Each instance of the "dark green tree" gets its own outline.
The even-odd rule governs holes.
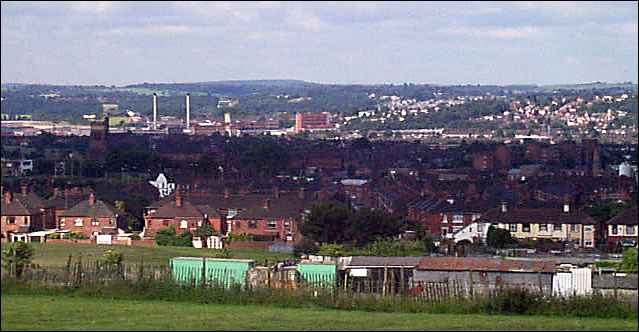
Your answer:
[[[504,229],[498,228],[491,225],[489,228],[487,235],[487,242],[488,246],[495,248],[499,248],[499,249],[503,248],[507,245],[514,243],[514,241],[509,231]]]
[[[350,238],[349,229],[349,219],[351,212],[347,206],[342,204],[317,204],[311,208],[311,212],[307,220],[302,223],[300,228],[301,233],[306,237],[314,241],[321,243],[341,243]]]

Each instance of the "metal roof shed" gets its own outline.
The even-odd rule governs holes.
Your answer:
[[[246,286],[246,279],[247,271],[255,266],[255,261],[251,260],[237,259],[225,259],[194,257],[177,257],[171,259],[170,264],[172,275],[174,280],[179,283],[189,283],[194,282],[197,284],[201,283],[201,278],[204,273],[206,283],[214,283],[228,287],[234,284],[238,284],[242,286]]]

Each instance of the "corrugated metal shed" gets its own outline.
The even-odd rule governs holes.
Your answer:
[[[297,265],[297,269],[300,274],[303,281],[308,282],[316,283],[320,283],[327,286],[334,284],[336,279],[336,265],[330,264],[319,264],[305,263],[301,263]]]
[[[196,257],[178,257],[171,259],[170,264],[173,278],[180,283],[201,282],[202,273],[205,268],[205,279],[211,283],[218,283],[227,286],[234,284],[246,285],[246,274],[249,269],[255,266],[255,261],[251,260],[233,259],[223,259]]]
[[[402,267],[409,268],[413,268],[420,264],[422,257],[390,257],[368,256],[353,256],[351,257],[346,257],[342,260],[340,265],[341,269],[364,268],[382,268],[386,267],[391,268],[398,268]]]

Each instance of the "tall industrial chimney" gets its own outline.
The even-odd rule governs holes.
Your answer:
[[[190,95],[188,92],[186,95],[186,129],[189,130],[190,128]]]
[[[155,93],[153,93],[153,121],[152,128],[153,130],[157,130],[157,94]]]

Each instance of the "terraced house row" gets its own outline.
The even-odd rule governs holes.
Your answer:
[[[509,231],[514,238],[535,240],[547,239],[568,244],[580,248],[593,248],[601,244],[616,245],[622,242],[635,241],[639,233],[636,207],[624,210],[603,224],[599,224],[582,209],[566,202],[562,205],[541,202],[518,204],[482,200],[463,202],[424,197],[411,205],[407,219],[420,221],[431,234],[438,235],[443,239],[456,234],[469,234],[468,240],[479,240],[486,231],[487,225],[495,225]],[[312,204],[329,199],[324,192],[307,192],[303,189],[284,191],[274,190],[271,194],[244,192],[231,193],[227,190],[219,193],[177,191],[170,196],[155,202],[146,207],[144,214],[144,230],[140,235],[147,239],[153,239],[159,230],[172,228],[178,233],[193,232],[208,222],[217,235],[247,235],[258,241],[295,243],[302,238],[298,228],[310,211]],[[28,186],[22,186],[19,194],[3,190],[1,232],[3,241],[45,230],[77,233],[94,240],[99,235],[115,235],[123,233],[122,220],[116,208],[90,191],[65,191],[63,195],[57,190],[46,200],[29,191]]]

